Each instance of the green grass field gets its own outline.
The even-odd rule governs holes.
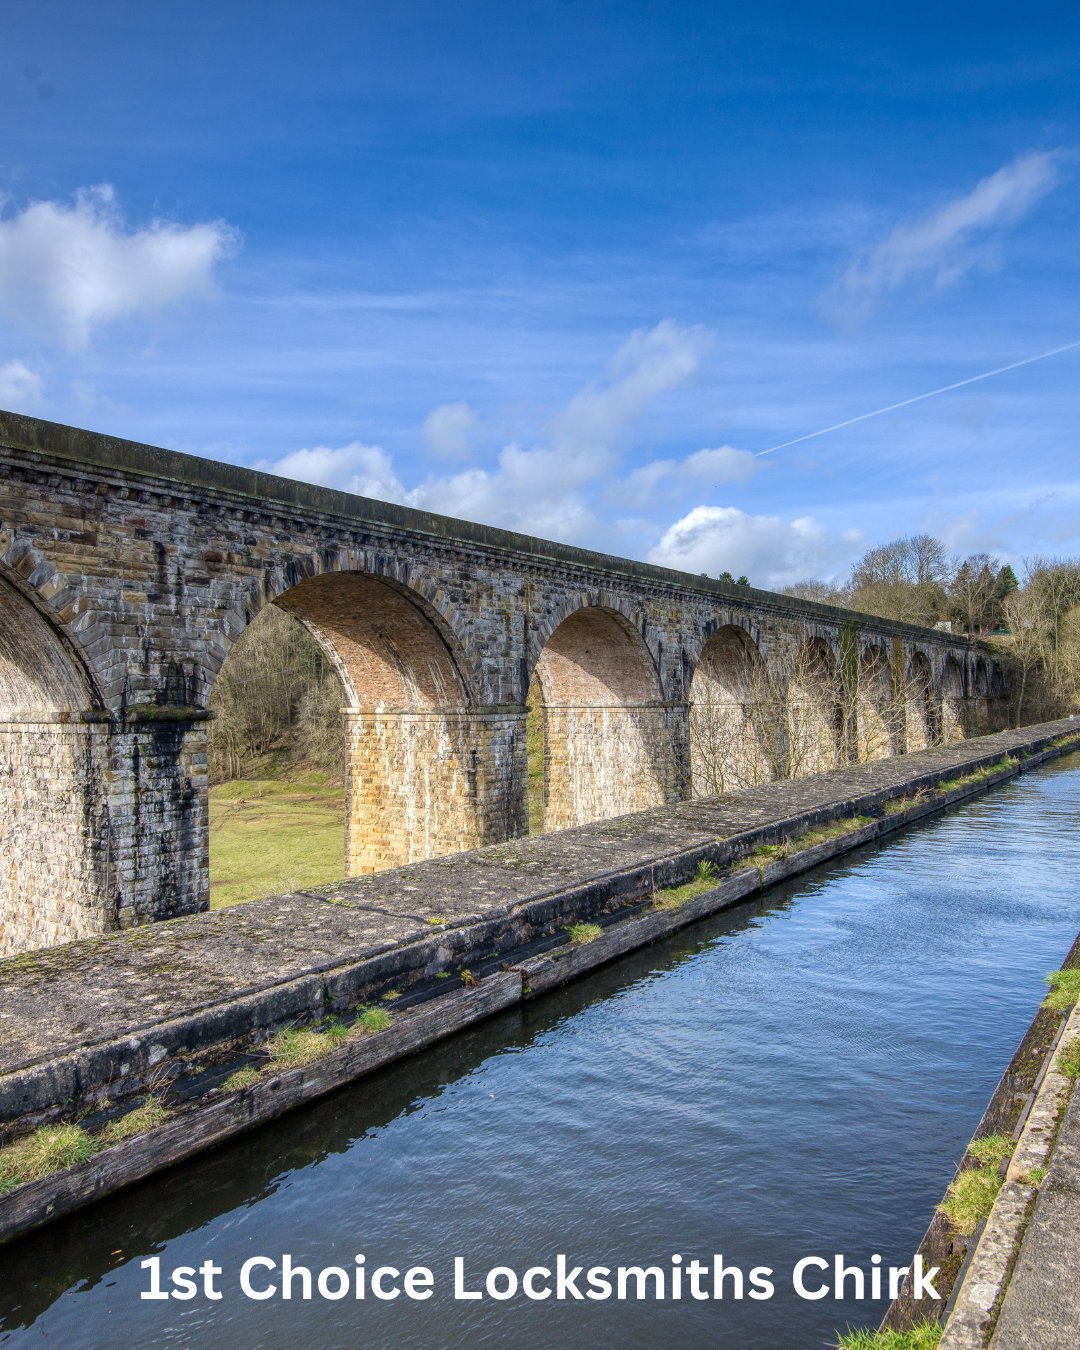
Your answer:
[[[339,880],[344,876],[344,788],[327,784],[325,774],[305,774],[287,782],[279,779],[238,779],[210,788],[210,866],[211,908],[215,909],[249,900]]]

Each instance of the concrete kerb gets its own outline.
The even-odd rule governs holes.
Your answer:
[[[942,781],[941,771],[918,774],[900,784],[767,823],[704,846],[682,850],[646,866],[615,872],[519,906],[495,906],[488,914],[394,946],[344,968],[327,961],[321,971],[199,1009],[183,1017],[139,1028],[136,1033],[8,1074],[0,1081],[0,1118],[23,1127],[71,1115],[75,1106],[101,1107],[145,1088],[147,1072],[164,1062],[213,1046],[231,1048],[266,1037],[273,1028],[343,1009],[361,994],[370,998],[391,981],[421,983],[444,952],[443,965],[484,952],[490,959],[520,951],[518,965],[489,973],[476,990],[429,988],[430,998],[398,1016],[390,1030],[362,1038],[363,1055],[350,1043],[304,1070],[299,1079],[263,1074],[277,1087],[223,1094],[214,1088],[164,1126],[105,1151],[80,1168],[20,1186],[0,1198],[0,1242],[7,1239],[348,1082],[360,1074],[419,1049],[482,1016],[506,1006],[560,984],[708,914],[742,902],[756,892],[973,795],[1020,772],[1021,764],[1012,763],[982,780],[948,790],[779,861],[739,871],[675,909],[640,913],[657,891],[685,881],[701,861],[729,864],[766,844],[796,837],[827,821],[864,814]],[[557,933],[572,920],[606,916],[606,931],[593,942],[558,946]],[[963,777],[1002,760],[1000,746],[952,767],[950,777]],[[1045,736],[1031,738],[1025,769],[1065,752]],[[530,955],[539,935],[553,949]]]
[[[1066,1036],[1080,1034],[1080,1006],[1075,1007],[1048,1052],[1038,1092],[1027,1113],[1002,1186],[968,1264],[939,1345],[939,1350],[982,1350],[996,1322],[1038,1188],[1030,1171],[1047,1166],[1067,1102],[1073,1089],[1073,1080],[1053,1070],[1053,1058]]]

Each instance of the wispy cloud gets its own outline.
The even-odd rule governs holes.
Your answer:
[[[214,266],[239,246],[239,234],[222,221],[200,223],[186,227],[157,219],[139,230],[128,231],[116,205],[112,186],[104,184],[78,192],[73,205],[39,200],[0,224],[0,305],[15,319],[38,330],[45,324],[72,350],[84,349],[95,326],[130,315],[151,313],[209,292]]]
[[[1064,154],[1060,151],[1026,153],[979,182],[972,191],[915,220],[897,225],[885,239],[863,253],[851,264],[840,285],[837,301],[866,308],[882,295],[894,292],[913,281],[930,277],[938,288],[952,284],[988,256],[985,241],[990,231],[1021,218],[1041,198],[1057,186]]]
[[[12,360],[0,367],[0,406],[12,411],[21,411],[40,402],[44,388],[42,378],[30,369],[20,360]]]
[[[422,435],[425,446],[429,453],[439,458],[452,458],[467,455],[470,449],[472,437],[479,423],[479,416],[465,401],[438,406],[423,420]]]
[[[662,498],[673,499],[689,489],[707,492],[728,483],[745,484],[763,468],[759,458],[750,452],[726,446],[715,449],[704,449],[691,454],[681,461],[667,459],[653,461],[637,468],[626,477],[611,484],[607,494],[608,500],[617,505],[633,508],[641,508]]]

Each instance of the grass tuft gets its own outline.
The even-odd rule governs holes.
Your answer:
[[[869,817],[858,816],[832,822],[775,845],[763,845],[754,850],[751,854],[735,862],[732,870],[737,871],[755,867],[763,873],[765,866],[858,830],[869,822]]]
[[[945,1198],[939,1208],[955,1231],[966,1236],[973,1234],[979,1223],[989,1215],[1001,1185],[998,1169],[995,1164],[961,1171],[948,1188]]]
[[[141,1105],[110,1122],[94,1141],[98,1147],[107,1147],[124,1139],[144,1133],[162,1124],[169,1118],[170,1112],[158,1097],[152,1095],[145,1098]]]
[[[572,943],[577,944],[583,944],[591,942],[602,936],[603,930],[601,926],[594,923],[580,922],[571,926],[567,929]]]
[[[716,887],[719,879],[719,872],[714,864],[703,859],[698,865],[694,878],[689,882],[677,887],[662,889],[654,894],[652,904],[655,909],[668,910],[677,908],[696,896]]]
[[[1044,1000],[1044,1006],[1057,1011],[1067,1011],[1075,1005],[1080,994],[1080,968],[1052,970],[1044,977],[1046,982],[1051,985],[1051,991]]]
[[[56,1171],[74,1166],[89,1159],[96,1150],[96,1143],[81,1126],[73,1124],[42,1126],[33,1133],[18,1140],[0,1150],[0,1195],[23,1183],[39,1179]]]
[[[267,1047],[271,1058],[281,1068],[289,1069],[313,1062],[324,1057],[350,1038],[351,1030],[339,1023],[333,1023],[321,1031],[311,1028],[286,1028],[270,1038]]]
[[[1058,1053],[1055,1068],[1058,1073],[1075,1080],[1080,1077],[1080,1039],[1074,1039]]]
[[[935,1323],[924,1323],[910,1330],[900,1331],[855,1330],[839,1336],[836,1345],[839,1350],[936,1350],[944,1330],[942,1325]]]
[[[969,1145],[969,1152],[984,1166],[997,1166],[1005,1158],[1010,1157],[1016,1146],[1016,1139],[1010,1134],[995,1134],[980,1138]]]
[[[223,1089],[229,1091],[237,1091],[248,1087],[258,1081],[260,1071],[255,1066],[249,1065],[231,1074],[222,1084]]]
[[[356,1026],[360,1034],[375,1032],[384,1030],[391,1026],[393,1020],[385,1010],[378,1007],[371,1006],[363,1008],[358,1007],[357,1011],[359,1015]]]
[[[1034,1183],[1037,1187],[1041,1185],[1046,1176],[1047,1168],[1039,1166],[1028,1169],[1025,1175],[1026,1179]]]

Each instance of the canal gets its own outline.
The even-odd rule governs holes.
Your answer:
[[[808,1254],[870,1269],[908,1263],[998,1079],[1044,994],[1043,973],[1060,964],[1080,927],[1080,755],[1072,755],[946,814],[632,955],[557,993],[509,1012],[277,1123],[0,1250],[0,1345],[73,1347],[374,1348],[381,1350],[586,1345],[597,1350],[705,1346],[797,1350],[830,1344],[838,1327],[876,1325],[888,1300],[835,1299],[805,1300],[792,1290],[792,1267]],[[316,1276],[326,1266],[353,1272],[360,1253],[367,1269],[428,1267],[435,1282],[431,1298],[355,1299],[320,1296]],[[571,1268],[618,1267],[660,1267],[667,1297],[637,1299],[633,1276],[623,1298],[555,1297],[558,1254]],[[672,1255],[710,1266],[716,1254],[744,1273],[744,1299],[726,1279],[723,1299],[695,1299],[685,1272],[680,1301],[671,1298]],[[150,1256],[159,1256],[165,1289],[173,1268],[214,1263],[218,1298],[173,1299],[147,1300]],[[283,1253],[313,1273],[312,1297],[250,1299],[240,1291],[239,1270],[254,1255],[278,1264],[252,1273],[252,1288],[278,1287]],[[532,1283],[547,1299],[491,1297],[484,1276],[495,1267],[550,1269]],[[749,1272],[767,1266],[772,1297],[750,1299]],[[454,1258],[463,1258],[463,1289],[482,1298],[455,1299]],[[807,1287],[832,1277],[808,1271]]]

